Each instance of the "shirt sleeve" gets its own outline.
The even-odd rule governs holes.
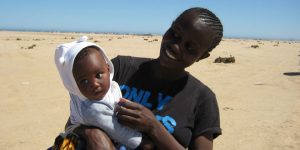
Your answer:
[[[213,139],[221,135],[220,121],[219,110],[217,102],[215,95],[212,91],[208,90],[208,92],[206,92],[206,96],[204,96],[204,101],[200,104],[199,105],[196,113],[195,126],[194,125],[193,139],[198,137],[199,136],[213,137]]]
[[[118,81],[116,79],[118,78],[120,65],[120,56],[118,56],[114,58],[110,61],[113,63],[114,69],[114,75],[113,80],[116,81]]]

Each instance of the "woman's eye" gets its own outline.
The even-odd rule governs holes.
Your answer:
[[[96,78],[100,79],[104,76],[103,75],[102,73],[98,73],[96,76]]]
[[[176,32],[173,32],[173,35],[176,39],[180,37],[179,36]]]
[[[189,46],[188,48],[187,46],[187,50],[191,52],[193,51],[193,48]]]
[[[185,47],[188,52],[192,54],[196,54],[195,50],[194,49],[190,44],[186,44]]]
[[[172,29],[168,29],[170,30],[168,31],[171,36],[177,39],[178,37],[179,39],[179,35]]]
[[[180,35],[176,32],[173,30],[171,32],[173,37],[176,39],[180,39]]]

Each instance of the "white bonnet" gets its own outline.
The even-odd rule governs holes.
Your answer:
[[[88,37],[86,36],[82,36],[78,41],[62,44],[57,47],[55,51],[55,63],[61,78],[65,87],[69,92],[78,96],[79,98],[84,100],[87,99],[80,91],[76,83],[72,72],[74,60],[77,55],[82,49],[87,47],[90,46],[95,46],[99,48],[106,61],[109,66],[110,74],[110,80],[112,81],[113,76],[114,72],[114,68],[112,63],[105,53],[103,48],[102,48],[94,43],[88,42],[87,43]]]

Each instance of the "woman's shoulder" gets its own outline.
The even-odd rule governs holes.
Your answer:
[[[117,56],[111,60],[114,66],[114,76],[113,80],[117,81],[119,84],[127,82],[132,76],[134,74],[138,71],[140,70],[140,68],[143,64],[147,64],[151,59],[149,58],[145,58],[129,56]]]
[[[198,79],[192,75],[190,74],[189,73],[187,83],[185,87],[185,89],[193,89],[193,92],[194,90],[197,94],[198,93],[203,96],[203,94],[206,95],[211,95],[211,96],[215,95],[213,91],[212,92],[211,88],[206,85]]]
[[[140,64],[144,62],[150,61],[152,59],[150,58],[137,57],[131,56],[119,55],[117,56],[111,60],[115,62],[116,61],[117,61],[123,64],[123,63],[134,64]]]
[[[151,60],[153,59],[149,58],[138,57],[130,56],[126,56],[118,55],[118,56],[114,58],[111,60],[114,66],[114,67],[116,70],[121,69],[127,69],[125,68],[130,69],[128,68],[135,70],[139,69],[139,68],[142,64],[146,64],[145,63],[150,61]]]

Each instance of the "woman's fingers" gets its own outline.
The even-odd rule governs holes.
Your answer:
[[[139,117],[139,112],[136,110],[127,108],[123,106],[117,106],[116,111],[117,112],[117,116],[128,116],[135,117],[135,118]]]
[[[140,116],[136,114],[138,114],[139,113],[135,111],[137,110],[131,110],[121,106],[118,106],[117,109],[117,116],[118,120],[121,124],[129,127],[135,129],[137,129],[138,124]]]
[[[130,101],[124,98],[120,98],[120,100],[118,104],[121,106],[125,107],[126,108],[135,110],[136,109],[140,109],[141,107],[141,105],[137,103]]]
[[[134,118],[138,118],[140,114],[140,113],[139,109],[140,110],[142,106],[139,106],[141,105],[130,101],[123,98],[121,98],[119,104],[118,102],[119,106],[116,107],[117,116],[129,116]]]
[[[153,129],[153,124],[157,121],[154,115],[150,110],[143,106],[139,104],[122,98],[119,102],[119,106],[116,107],[117,117],[121,124],[125,125],[129,127],[140,131],[143,132],[151,131],[152,127]]]
[[[123,115],[119,115],[118,117],[118,121],[122,124],[129,127],[134,128],[138,125],[135,124],[138,122],[138,119],[130,116]]]

